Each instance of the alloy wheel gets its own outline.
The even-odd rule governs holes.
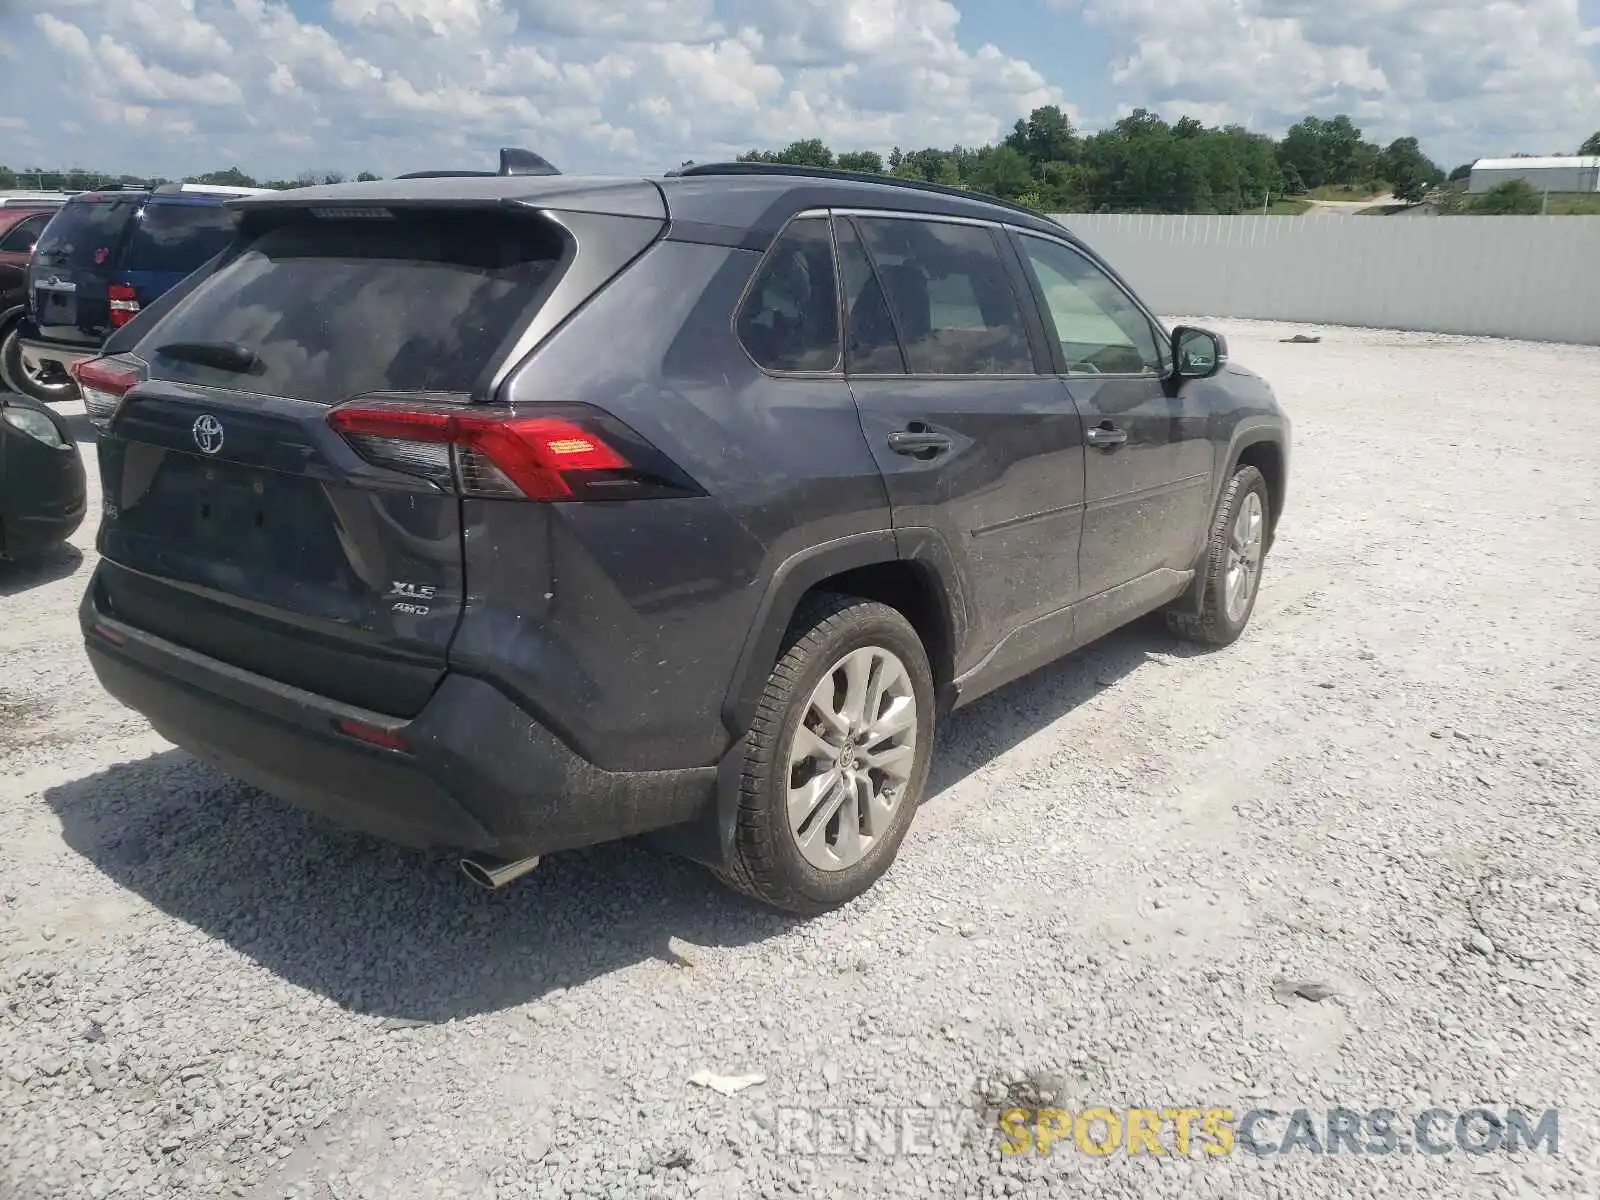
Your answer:
[[[805,860],[822,871],[841,871],[860,861],[887,829],[906,792],[915,760],[918,725],[917,703],[910,673],[900,658],[883,647],[867,646],[848,652],[829,669],[810,695],[793,736],[789,753],[788,825]]]

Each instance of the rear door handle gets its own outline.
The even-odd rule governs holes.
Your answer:
[[[892,452],[915,457],[930,457],[949,450],[953,444],[952,440],[948,435],[925,429],[912,429],[892,432],[887,437],[887,443]]]
[[[1088,445],[1099,448],[1110,448],[1127,442],[1128,438],[1127,432],[1108,423],[1086,430],[1085,439]]]

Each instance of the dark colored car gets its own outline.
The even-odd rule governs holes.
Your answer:
[[[105,338],[230,244],[234,235],[233,217],[223,203],[230,198],[257,194],[259,190],[190,184],[168,184],[152,189],[123,189],[77,194],[61,207],[40,233],[27,270],[26,299],[28,309],[16,336],[17,369],[11,373],[16,386],[43,400],[71,399],[75,394],[70,373],[75,364],[98,355]]]
[[[26,374],[21,363],[18,333],[20,324],[27,311],[27,269],[34,245],[45,226],[67,197],[44,193],[0,194],[0,385],[46,400],[70,397],[74,390],[70,379],[63,376],[57,386],[58,396]]]
[[[459,848],[479,882],[506,882],[543,854],[651,831],[764,903],[817,913],[862,893],[890,865],[927,780],[936,718],[1155,609],[1181,634],[1221,646],[1244,630],[1286,492],[1290,426],[1266,382],[1228,361],[1223,338],[1192,327],[1169,331],[1094,253],[1052,220],[968,193],[846,173],[724,164],[657,178],[416,178],[300,190],[241,202],[238,244],[161,300],[79,374],[100,441],[105,507],[98,566],[80,610],[90,658],[105,687],[176,743],[266,790],[398,842]]]
[[[86,477],[82,457],[66,422],[46,405],[23,396],[0,392],[0,561],[18,561],[37,556],[68,540],[81,524],[86,511]]]

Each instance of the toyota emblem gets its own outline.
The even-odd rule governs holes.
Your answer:
[[[192,435],[196,445],[204,453],[209,455],[217,453],[221,449],[224,439],[224,430],[220,421],[210,414],[204,414],[196,419],[192,427]]]

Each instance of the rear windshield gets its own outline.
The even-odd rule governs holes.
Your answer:
[[[141,195],[102,201],[80,201],[66,203],[48,223],[35,249],[36,264],[49,267],[77,267],[110,266],[122,239],[128,222],[145,197]]]
[[[227,247],[234,235],[235,221],[232,213],[218,204],[155,203],[147,204],[136,224],[123,265],[127,270],[190,273]]]
[[[564,248],[557,234],[537,219],[478,212],[397,214],[389,219],[308,219],[267,231],[201,285],[141,339],[138,351],[157,377],[330,404],[372,391],[470,391],[480,374],[531,314],[539,289],[553,274]],[[161,354],[160,347],[176,343],[230,343],[252,352],[257,361],[249,370],[231,371]]]

